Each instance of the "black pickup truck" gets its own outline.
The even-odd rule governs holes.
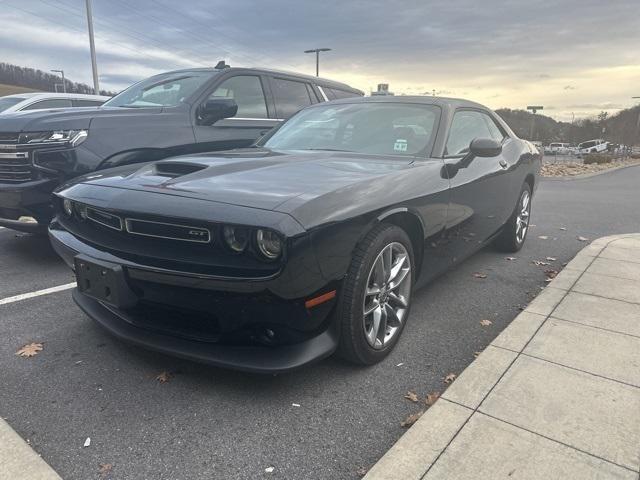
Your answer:
[[[58,185],[74,177],[97,170],[133,163],[151,161],[182,154],[229,149],[249,146],[268,131],[300,109],[309,105],[330,100],[363,95],[361,91],[334,81],[298,74],[270,70],[228,67],[221,62],[216,68],[203,68],[174,71],[154,76],[133,85],[98,108],[56,109],[0,115],[0,226],[31,232],[42,231],[52,218],[51,193]]]

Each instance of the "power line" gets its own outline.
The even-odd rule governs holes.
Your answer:
[[[200,66],[207,67],[211,66],[211,62],[203,57],[200,57],[187,50],[176,50],[173,46],[162,43],[153,38],[135,31],[135,35],[127,32],[132,30],[126,27],[115,24],[111,21],[96,18],[94,20],[97,24],[106,26],[117,31],[122,35],[143,42],[150,42],[166,50],[175,50],[175,53],[187,53],[192,58],[197,58],[202,61],[192,61]],[[59,1],[53,4],[46,0],[38,0],[41,2],[57,9],[61,8],[68,14],[76,17],[83,18],[81,14],[76,13],[69,4]]]
[[[83,34],[84,35],[87,31],[69,25],[62,22],[53,20],[19,7],[6,3],[4,4],[9,7],[45,21],[59,26],[62,25],[69,29]],[[105,41],[130,51],[140,56],[156,61],[161,60],[170,65],[179,69],[184,67],[184,65],[178,65],[169,61],[145,54],[128,46],[115,41],[98,36],[98,37]]]
[[[236,40],[212,26],[201,22],[195,19],[190,16],[183,13],[157,0],[154,0],[154,3],[160,6],[166,10],[170,11],[187,19],[192,23],[203,27],[209,30],[216,30],[219,34],[219,35],[228,39],[237,44]],[[298,67],[288,63],[282,62],[286,65],[292,68],[296,69]],[[274,58],[270,56],[265,55],[264,58],[270,58],[274,61]]]

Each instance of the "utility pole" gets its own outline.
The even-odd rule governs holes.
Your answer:
[[[538,110],[543,110],[544,106],[527,106],[526,109],[532,111],[532,117],[530,133],[530,140],[532,141],[534,140],[533,135],[534,135],[535,121],[535,116]]]
[[[94,88],[94,94],[99,96],[99,85],[97,65],[95,49],[94,36],[92,16],[92,0],[86,0],[86,8],[88,27],[90,46],[91,57]]]
[[[638,117],[636,127],[636,134],[634,139],[633,141],[635,146],[635,142],[639,140],[640,134],[640,110],[638,113]],[[640,96],[633,96],[632,99],[636,99],[636,100],[640,99]]]
[[[318,78],[319,74],[319,62],[320,52],[325,52],[333,50],[329,48],[319,48],[317,49],[305,50],[304,53],[315,53],[316,55],[316,75]]]
[[[66,93],[66,84],[65,79],[64,70],[56,70],[54,69],[50,71],[56,73],[60,73],[62,78],[63,93]]]

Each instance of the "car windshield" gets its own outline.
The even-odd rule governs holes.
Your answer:
[[[0,112],[2,112],[11,107],[26,99],[22,97],[3,97],[5,98],[0,98]]]
[[[112,107],[138,108],[147,107],[164,107],[175,106],[184,101],[213,76],[217,72],[205,71],[190,71],[170,73],[154,76],[135,84],[106,102],[103,106]]]
[[[398,155],[411,155],[424,154],[431,143],[437,128],[440,109],[432,105],[393,103],[371,103],[364,103],[325,105],[302,110],[288,121],[265,142],[264,146],[271,149],[288,150],[310,150],[343,151],[367,154]]]

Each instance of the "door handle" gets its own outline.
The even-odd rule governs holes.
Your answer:
[[[504,160],[500,160],[499,163],[502,168],[505,169],[508,167],[508,163]]]

